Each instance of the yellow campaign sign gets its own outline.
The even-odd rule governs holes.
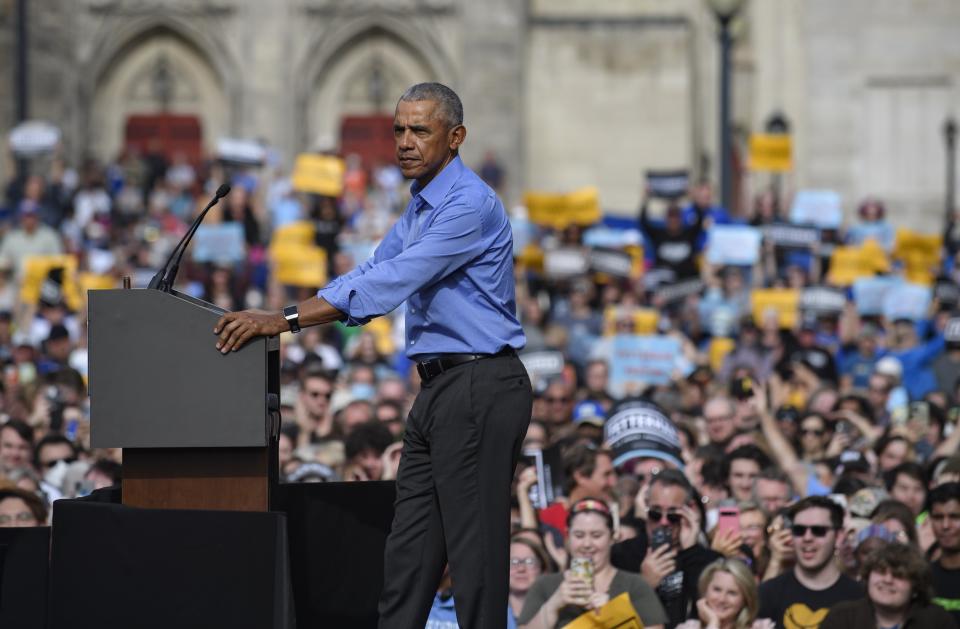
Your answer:
[[[270,257],[273,263],[273,273],[278,282],[284,285],[306,287],[323,287],[327,282],[327,260],[326,251],[314,245],[315,232],[313,224],[305,221],[298,221],[282,226],[274,231],[269,248]]]
[[[23,268],[24,272],[20,295],[21,302],[32,305],[39,303],[44,281],[52,269],[63,268],[62,299],[69,309],[76,311],[82,309],[82,298],[77,282],[77,258],[72,255],[53,255],[51,256],[28,256],[24,258]]]
[[[297,156],[292,178],[293,188],[298,191],[317,194],[325,196],[336,197],[342,194],[345,169],[345,163],[341,158],[330,156],[304,153]]]
[[[837,286],[850,286],[858,279],[875,276],[879,273],[886,273],[890,271],[890,262],[883,250],[877,242],[871,239],[858,246],[842,246],[835,248],[830,260],[830,267],[827,279],[830,284]]]
[[[563,629],[643,629],[644,626],[630,600],[629,594],[625,592],[615,597],[598,609],[588,611],[563,627]]]
[[[754,321],[760,326],[770,313],[775,313],[780,328],[791,328],[796,325],[799,310],[800,292],[795,289],[781,289],[764,289],[754,290],[751,295],[751,310]]]
[[[271,250],[270,254],[273,264],[273,275],[280,284],[292,286],[319,288],[327,284],[327,258],[325,250],[317,247],[308,247],[282,246]]]
[[[936,234],[922,234],[901,228],[897,230],[893,256],[904,262],[905,277],[909,282],[926,285],[931,285],[941,261],[942,247],[942,235]]]
[[[315,238],[315,229],[313,224],[307,221],[296,221],[277,228],[273,233],[271,237],[270,247],[271,251],[276,247],[281,246],[303,246],[305,247],[314,246]]]
[[[587,187],[565,194],[526,192],[524,196],[524,204],[527,208],[529,217],[533,223],[558,229],[563,229],[572,224],[584,226],[593,225],[601,220],[601,213],[597,187]]]
[[[618,321],[630,318],[633,328],[629,333],[640,335],[650,335],[657,334],[660,314],[656,309],[644,308],[633,309],[626,311],[615,306],[609,306],[604,313],[604,336],[612,336],[626,331],[617,331]]]
[[[756,133],[750,135],[749,144],[749,169],[755,171],[762,171],[783,172],[792,170],[792,147],[791,136],[783,134],[762,134]]]

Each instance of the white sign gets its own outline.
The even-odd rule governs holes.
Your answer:
[[[11,149],[18,156],[32,156],[52,152],[60,140],[60,130],[55,126],[49,123],[41,121],[27,121],[20,124],[10,132],[9,141]]]
[[[217,154],[219,158],[227,161],[245,164],[256,165],[262,164],[265,160],[266,152],[263,146],[257,141],[232,138],[219,138],[217,145]]]
[[[547,276],[554,278],[566,278],[586,274],[589,269],[589,262],[583,251],[579,249],[566,248],[545,251],[544,262],[544,271]]]
[[[836,192],[831,190],[802,190],[797,192],[794,198],[790,213],[790,219],[794,224],[809,225],[827,229],[835,229],[841,226],[842,220],[841,196]]]
[[[754,227],[735,225],[715,225],[708,230],[707,259],[711,264],[724,265],[751,266],[756,263],[759,257],[761,238],[761,232]]]

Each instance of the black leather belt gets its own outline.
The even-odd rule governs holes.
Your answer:
[[[477,360],[494,357],[515,355],[516,351],[512,347],[508,346],[495,354],[446,354],[427,360],[417,363],[417,370],[422,382],[427,382],[454,367]]]

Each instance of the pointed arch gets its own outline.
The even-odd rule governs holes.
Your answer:
[[[386,113],[392,113],[393,103],[400,91],[415,82],[433,80],[451,83],[455,73],[450,57],[435,37],[420,26],[387,17],[380,16],[356,19],[347,25],[331,27],[332,32],[321,36],[311,45],[297,75],[305,78],[298,85],[296,99],[299,127],[305,133],[297,142],[300,149],[308,149],[321,138],[336,138],[341,117],[346,114],[369,114],[378,113],[372,103],[363,104],[363,83],[373,63],[381,65]]]
[[[111,158],[122,133],[122,115],[125,111],[124,97],[130,95],[133,82],[147,80],[135,74],[146,67],[144,56],[159,46],[165,47],[172,57],[172,69],[198,99],[196,114],[200,116],[207,128],[206,139],[208,143],[219,133],[227,133],[238,129],[241,119],[241,87],[236,63],[220,40],[199,26],[171,15],[155,15],[116,23],[105,23],[101,28],[102,34],[92,39],[96,43],[82,60],[79,102],[83,110],[81,115],[80,144],[104,158]]]

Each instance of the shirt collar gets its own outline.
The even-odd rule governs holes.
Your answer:
[[[464,167],[458,154],[421,190],[415,181],[411,186],[411,194],[415,197],[419,196],[430,208],[436,208],[446,196],[454,184],[459,179]],[[418,203],[418,211],[424,207],[424,203]]]

